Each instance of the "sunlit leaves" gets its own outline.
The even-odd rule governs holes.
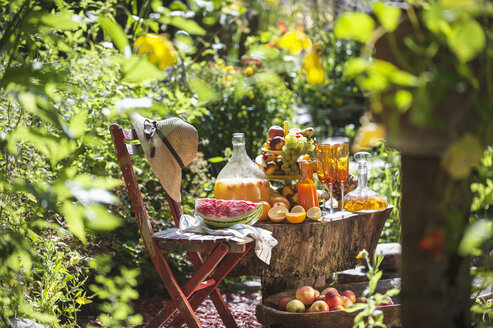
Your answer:
[[[453,29],[448,39],[449,46],[455,53],[459,59],[465,62],[469,61],[477,56],[477,54],[485,47],[485,35],[481,26],[475,19],[470,19],[464,23],[456,25]]]
[[[205,35],[206,31],[199,25],[194,21],[185,18],[180,16],[172,16],[174,17],[170,17],[167,23],[176,27],[190,34],[197,35],[201,35],[199,36]]]
[[[353,12],[351,13],[345,13],[339,17],[334,28],[334,32],[337,38],[345,39],[348,38],[352,39],[357,40],[364,43],[368,41],[373,32],[374,28],[374,22],[372,18],[368,15],[364,13],[360,12]]]
[[[311,84],[323,84],[325,80],[325,76],[326,74],[322,59],[318,51],[314,51],[306,56],[303,63],[303,68],[305,69],[307,76],[307,82]]]
[[[441,165],[448,173],[451,177],[458,180],[467,178],[469,175],[473,167],[479,164],[481,160],[483,152],[483,148],[477,137],[469,133],[467,133],[459,139],[450,144],[449,146],[443,154],[441,160]]]
[[[114,43],[121,52],[123,54],[126,56],[130,55],[130,48],[127,37],[120,25],[112,19],[108,17],[99,17],[98,21],[100,25],[106,33],[110,36]]]
[[[396,28],[398,24],[401,13],[401,9],[396,7],[392,7],[388,6],[381,2],[373,2],[373,9],[379,21],[385,29],[389,32],[393,32]]]
[[[198,97],[198,100],[202,103],[210,102],[211,101],[215,101],[219,99],[219,96],[215,90],[208,84],[203,80],[199,78],[191,78],[190,80],[189,78],[189,83],[190,87],[194,93],[196,93]]]
[[[482,254],[481,248],[482,244],[488,240],[493,236],[493,221],[489,220],[480,220],[475,222],[468,226],[461,241],[459,245],[459,254],[462,256],[466,256],[470,255],[474,256],[478,256]]]

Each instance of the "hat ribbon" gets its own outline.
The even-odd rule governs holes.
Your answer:
[[[146,119],[144,122],[144,133],[147,140],[151,148],[150,157],[153,158],[155,157],[155,147],[153,138],[157,131],[158,135],[173,156],[182,170],[185,167],[180,157],[164,134],[158,129],[157,125],[157,121],[153,120]]]

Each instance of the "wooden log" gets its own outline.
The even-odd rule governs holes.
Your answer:
[[[392,206],[383,211],[360,214],[349,213],[344,218],[327,222],[311,221],[307,220],[299,224],[263,222],[258,222],[255,226],[271,231],[279,243],[272,249],[272,256],[270,265],[265,264],[256,257],[254,252],[250,252],[234,269],[235,274],[251,275],[276,278],[297,277],[315,277],[356,267],[357,262],[356,255],[363,249],[373,252],[376,247],[385,222],[392,210]]]

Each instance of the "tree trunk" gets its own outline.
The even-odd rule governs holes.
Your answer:
[[[402,200],[401,204],[402,244],[402,286],[401,295],[402,307],[401,311],[403,327],[470,327],[469,299],[471,286],[470,267],[470,259],[459,256],[457,252],[457,246],[469,218],[471,194],[467,181],[455,182],[440,167],[440,158],[420,158],[402,154]],[[440,243],[440,233],[434,235],[433,231],[443,231],[443,243]],[[433,239],[436,244],[431,246]]]

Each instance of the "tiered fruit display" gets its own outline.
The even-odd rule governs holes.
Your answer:
[[[356,296],[353,291],[347,290],[340,293],[335,287],[329,287],[320,292],[310,286],[301,286],[296,291],[295,298],[283,297],[278,301],[278,309],[282,311],[301,313],[306,313],[337,311],[342,310],[356,303],[367,303],[367,300],[363,297],[356,298]],[[379,306],[393,305],[393,300],[389,297],[384,301],[386,302],[376,305]]]
[[[302,155],[310,152],[314,150],[313,137],[314,133],[314,129],[310,127],[302,130],[295,128],[290,130],[288,122],[284,122],[284,128],[277,126],[273,126],[269,129],[268,134],[269,139],[264,145],[263,151],[261,155],[257,156],[256,163],[260,166],[268,176],[278,175],[276,176],[294,176],[299,175],[299,169],[297,163],[297,159]]]

